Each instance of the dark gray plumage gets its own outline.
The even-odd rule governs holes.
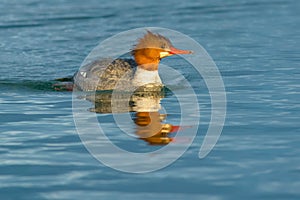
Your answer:
[[[108,59],[100,59],[102,60],[97,60],[93,62],[82,67],[74,76],[74,85],[77,89],[85,91],[106,90],[113,90],[117,83],[124,85],[131,84],[131,80],[134,74],[137,65],[133,59],[114,59],[116,60]],[[121,79],[122,83],[118,83]]]

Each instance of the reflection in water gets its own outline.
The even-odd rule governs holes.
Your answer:
[[[163,87],[155,88],[157,87],[152,85],[148,85],[139,88],[132,93],[124,91],[120,91],[112,93],[111,91],[101,91],[86,96],[86,99],[90,101],[94,104],[94,107],[90,109],[91,112],[102,113],[118,113],[133,112],[133,121],[136,126],[135,131],[136,136],[141,139],[147,142],[151,145],[164,145],[174,141],[172,137],[168,134],[178,131],[179,127],[164,122],[168,114],[163,114],[159,112],[161,109],[161,100],[165,95],[165,91]]]
[[[135,119],[134,118],[135,123],[137,126],[136,133],[139,137],[141,139],[148,142],[151,145],[160,145],[167,144],[173,141],[173,138],[169,136],[169,134],[178,130],[177,126],[173,126],[172,124],[164,124],[161,122],[165,119],[166,115],[165,114],[161,114],[158,112],[136,112]]]

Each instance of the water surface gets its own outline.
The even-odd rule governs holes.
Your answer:
[[[300,109],[299,79],[300,71],[299,64],[300,6],[297,0],[257,0],[233,2],[217,1],[139,1],[42,1],[29,0],[17,1],[5,0],[0,3],[1,14],[0,29],[1,66],[0,71],[0,138],[0,199],[180,199],[299,199],[300,175],[299,143],[300,139],[299,113]],[[152,173],[136,175],[118,172],[101,164],[89,154],[79,139],[73,121],[71,92],[58,92],[51,89],[53,79],[73,74],[87,55],[99,42],[121,31],[144,26],[158,26],[177,30],[195,39],[205,48],[215,61],[222,75],[226,89],[228,102],[226,122],[220,140],[206,159],[198,160],[198,151],[210,119],[210,98],[204,82],[188,68],[183,68],[176,59],[169,59],[162,62],[181,71],[194,86],[199,86],[197,91],[201,112],[201,121],[197,138],[185,154],[173,164],[164,169]],[[168,108],[169,123],[176,123],[178,112],[172,94],[161,102]],[[151,148],[146,142],[128,137],[115,135],[114,140],[125,146],[134,143],[142,148]],[[108,125],[114,122],[107,120]]]

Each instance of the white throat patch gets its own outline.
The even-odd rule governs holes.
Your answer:
[[[134,77],[132,81],[133,85],[136,86],[143,86],[143,85],[151,83],[162,84],[162,82],[158,73],[158,70],[153,71],[149,71],[141,68],[139,67],[137,67]]]

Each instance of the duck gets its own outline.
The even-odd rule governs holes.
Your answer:
[[[169,39],[160,34],[152,32],[148,30],[143,36],[144,37],[139,38],[131,51],[130,50],[132,58],[103,59],[97,60],[82,67],[73,77],[74,87],[82,91],[91,91],[114,90],[118,84],[126,87],[127,83],[137,87],[152,84],[159,86],[164,86],[159,75],[158,70],[161,59],[174,55],[183,54],[190,54],[193,52],[189,50],[183,50],[175,48]],[[120,84],[120,80],[124,81]]]

